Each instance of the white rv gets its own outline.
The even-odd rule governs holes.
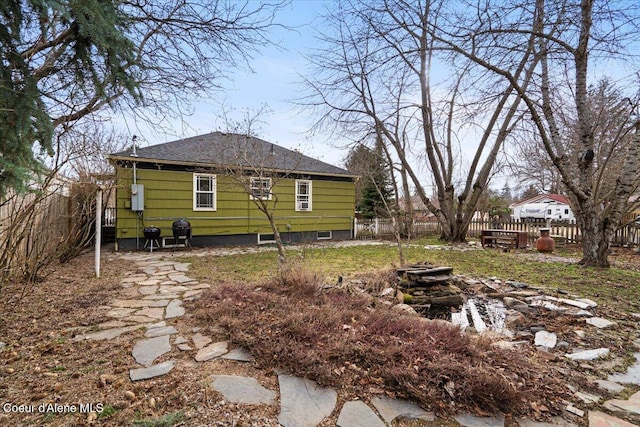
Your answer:
[[[566,221],[571,223],[575,223],[576,219],[569,205],[555,202],[548,202],[546,203],[529,203],[522,206],[519,210],[519,217],[514,217],[515,221],[530,222],[540,222],[549,220],[554,221]]]

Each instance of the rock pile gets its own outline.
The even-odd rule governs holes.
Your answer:
[[[464,301],[463,291],[454,284],[453,267],[437,267],[426,263],[424,264],[416,264],[397,269],[397,273],[399,281],[399,289],[402,293],[403,302],[409,304],[419,312],[423,312],[436,309],[462,305]]]

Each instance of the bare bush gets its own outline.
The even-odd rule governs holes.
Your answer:
[[[543,404],[553,413],[561,412],[562,398],[566,392],[546,367],[536,362],[535,355],[524,350],[508,351],[500,349],[483,340],[474,340],[451,324],[398,314],[382,306],[371,311],[366,296],[351,295],[338,289],[322,290],[315,275],[296,271],[292,276],[275,278],[256,287],[239,284],[226,284],[205,294],[195,304],[195,316],[213,330],[221,332],[236,345],[250,348],[259,366],[266,369],[274,368],[312,379],[326,386],[340,387],[343,393],[357,397],[386,393],[416,400],[426,408],[445,413],[467,408],[525,414],[531,411],[530,402]]]
[[[13,194],[6,198],[0,207],[0,284],[14,281],[30,283],[42,280],[47,276],[47,269],[53,262],[65,262],[77,255],[90,244],[95,232],[95,197],[98,185],[89,183],[69,183],[52,174],[42,184],[42,189],[25,194]]]
[[[68,203],[69,199],[62,190],[63,183],[55,182],[53,178],[49,178],[40,191],[23,194],[12,194],[5,199],[0,207],[0,283],[5,283],[11,280],[33,282],[42,279],[45,274],[43,269],[57,257],[58,249],[63,246],[70,227],[70,219],[68,215]]]

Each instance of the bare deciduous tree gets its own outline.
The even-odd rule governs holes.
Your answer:
[[[590,101],[588,86],[599,60],[628,65],[638,72],[638,52],[629,52],[628,47],[637,49],[640,38],[640,6],[635,2],[601,0],[536,1],[532,3],[516,1],[505,4],[469,3],[467,8],[448,14],[449,21],[431,26],[433,36],[457,55],[465,57],[508,84],[522,100],[547,154],[558,172],[572,200],[583,234],[583,256],[580,263],[586,266],[607,267],[611,237],[618,226],[630,196],[635,189],[640,163],[640,119],[637,115],[638,80],[634,78],[634,88],[627,89],[631,101],[619,110],[615,129],[610,128],[611,121]],[[539,61],[532,83],[525,87],[518,79],[518,69],[513,63],[502,60],[505,56],[524,57],[528,51],[529,61]],[[533,38],[534,44],[521,44],[521,48],[513,49],[514,40]],[[612,154],[624,155],[624,161],[614,168]],[[611,184],[601,185],[603,173],[609,175]],[[526,22],[540,22],[533,30]],[[599,148],[617,146],[614,151]]]
[[[228,133],[235,135],[236,140],[234,145],[227,148],[225,153],[220,155],[220,159],[225,159],[224,172],[249,198],[253,204],[266,218],[272,231],[278,252],[279,265],[282,266],[287,263],[287,258],[277,221],[276,213],[279,200],[278,195],[279,184],[287,178],[291,178],[290,174],[298,168],[301,158],[300,154],[286,150],[279,150],[276,154],[276,147],[256,138],[261,122],[265,115],[269,113],[267,106],[263,106],[256,111],[245,111],[241,120],[232,119],[227,108],[223,108],[221,115]],[[290,158],[280,158],[284,155]]]
[[[321,39],[325,46],[310,58],[317,71],[304,79],[310,94],[300,102],[318,113],[317,127],[338,130],[354,135],[357,139],[367,135],[377,135],[393,150],[393,155],[425,204],[442,225],[443,238],[450,241],[464,241],[478,201],[488,185],[497,158],[514,125],[520,117],[520,99],[510,85],[497,82],[487,91],[476,84],[484,75],[472,67],[473,63],[466,58],[447,55],[431,35],[432,27],[440,22],[444,2],[425,0],[414,2],[399,0],[375,1],[346,0],[337,3],[335,10],[327,16],[327,28]],[[536,61],[529,49],[520,58],[504,57],[516,67],[514,77],[522,87],[527,87],[536,68]],[[425,159],[427,171],[432,175],[438,204],[428,197],[416,158]],[[441,85],[431,76],[445,63],[449,66],[450,77]],[[529,24],[529,32],[535,32],[540,23],[532,20]],[[524,42],[524,47],[533,45],[535,38],[531,36]]]
[[[171,0],[161,1],[127,0],[115,2],[92,0],[77,2],[46,0],[8,0],[0,5],[0,40],[2,44],[0,78],[2,88],[0,126],[5,137],[0,140],[0,194],[9,188],[21,186],[40,165],[39,158],[34,156],[32,148],[39,145],[49,156],[53,154],[52,138],[56,131],[65,130],[84,117],[96,114],[110,107],[117,112],[147,120],[168,115],[179,116],[189,111],[191,102],[221,87],[224,79],[231,77],[234,70],[241,67],[249,68],[249,60],[256,49],[269,43],[267,32],[275,23],[275,15],[285,2],[230,2],[223,0]]]

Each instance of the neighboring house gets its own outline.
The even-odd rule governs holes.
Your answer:
[[[524,221],[536,221],[555,220],[575,222],[575,217],[570,205],[569,201],[565,196],[558,194],[542,194],[526,200],[510,205],[511,215],[512,220],[517,222]]]
[[[116,169],[117,192],[116,197],[117,215],[116,228],[117,250],[129,250],[144,245],[143,229],[150,226],[159,227],[163,236],[172,236],[172,223],[178,219],[185,219],[191,223],[192,231],[191,246],[205,246],[266,243],[273,241],[273,233],[265,214],[258,210],[252,198],[263,197],[271,204],[275,203],[275,219],[284,242],[311,241],[323,239],[352,239],[356,176],[345,170],[257,138],[236,134],[216,132],[152,146],[112,154],[107,157]],[[239,179],[250,183],[250,189],[244,188]]]
[[[419,195],[414,195],[410,197],[411,204],[411,208],[413,211],[414,219],[419,221],[430,220],[435,220],[435,215],[431,213]],[[409,209],[409,204],[406,198],[401,198],[399,203],[401,208],[406,211],[410,210]],[[435,207],[439,207],[439,202],[436,196],[432,196],[431,201]]]

